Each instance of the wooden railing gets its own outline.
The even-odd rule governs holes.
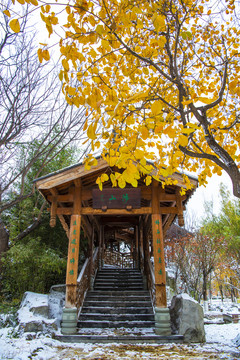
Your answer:
[[[147,279],[148,287],[149,291],[150,289],[150,293],[152,301],[153,306],[155,306],[156,297],[155,296],[155,278],[154,269],[152,263],[150,259],[149,258],[147,262],[148,264]]]
[[[86,259],[86,260],[81,270],[77,280],[77,304],[78,313],[80,313],[87,291],[90,287],[92,279],[94,279],[98,268],[98,252],[99,248],[96,248],[94,252],[92,261],[92,263],[90,258]]]
[[[111,265],[121,268],[133,268],[134,264],[132,254],[128,253],[123,253],[106,249],[104,253],[104,264]]]
[[[155,278],[154,269],[152,263],[149,258],[145,259],[144,258],[144,254],[143,250],[140,250],[140,269],[142,273],[146,278],[147,284],[147,288],[150,292],[152,303],[153,306],[155,306]]]

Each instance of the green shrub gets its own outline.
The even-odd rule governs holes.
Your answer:
[[[13,245],[5,255],[2,260],[2,290],[4,295],[14,299],[21,298],[25,291],[30,291],[42,293],[48,292],[51,286],[58,283],[65,283],[66,269],[66,259],[61,258],[58,253],[51,248],[49,248],[37,238],[29,240],[27,243],[20,242]]]

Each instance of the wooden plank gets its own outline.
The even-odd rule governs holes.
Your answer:
[[[85,175],[89,175],[95,172],[108,167],[109,166],[105,160],[101,159],[99,159],[97,165],[92,167],[90,170],[86,170],[84,164],[79,164],[79,166],[69,168],[58,173],[53,174],[48,177],[36,181],[36,186],[39,190],[48,189],[58,186],[62,184],[70,182]]]
[[[69,194],[71,193],[63,195],[58,195],[56,196],[57,200],[57,202],[62,202],[60,203],[69,202],[73,202],[74,198],[73,194]],[[54,201],[53,200],[53,196],[52,195],[48,195],[50,196],[47,196],[47,200],[50,202]]]
[[[71,308],[76,306],[76,295],[78,271],[78,263],[79,253],[80,237],[81,219],[81,215],[72,215],[71,220],[69,240],[68,253],[67,267],[66,280],[66,296],[65,307]]]
[[[165,270],[164,249],[163,236],[162,221],[162,217],[160,213],[160,209],[159,194],[160,194],[157,181],[153,180],[152,187],[152,234],[153,244],[154,266],[155,277],[156,293],[156,307],[167,307],[166,290],[166,274]]]
[[[126,188],[122,189],[118,188],[106,188],[102,190],[96,189],[92,189],[93,205],[93,209],[100,209],[104,206],[107,206],[108,209],[123,209],[127,207],[127,206],[131,206],[136,209],[141,207],[141,188]]]
[[[144,207],[137,209],[128,210],[124,209],[106,209],[106,211],[104,211],[101,209],[94,209],[90,207],[83,207],[82,210],[82,214],[85,215],[128,215],[132,215],[151,214],[152,212],[152,211],[151,207]]]

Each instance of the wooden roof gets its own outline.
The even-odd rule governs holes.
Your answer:
[[[44,194],[48,190],[56,187],[61,189],[69,187],[73,182],[80,178],[84,187],[97,187],[96,182],[96,178],[104,172],[111,169],[107,162],[99,157],[97,165],[92,167],[90,170],[86,170],[83,163],[79,163],[69,167],[59,170],[55,172],[39,178],[35,179],[34,181],[38,190]],[[180,173],[175,173],[169,177],[179,182],[175,187],[180,187],[187,188]],[[190,176],[189,178],[191,183],[195,189],[198,185],[198,180],[194,177]],[[144,185],[144,182],[140,180],[138,185]],[[111,187],[110,180],[108,184],[107,182],[104,184]],[[160,177],[160,180],[164,180],[164,177]],[[121,170],[117,169],[118,173]]]
[[[144,180],[144,176],[138,180],[138,186],[141,190],[141,208],[128,211],[125,209],[115,209],[104,211],[100,209],[93,209],[93,189],[98,189],[96,182],[97,178],[103,173],[110,175],[115,170],[121,173],[121,169],[115,168],[111,168],[105,160],[99,157],[97,165],[92,167],[90,170],[86,170],[84,164],[80,163],[44,176],[35,180],[36,187],[52,207],[53,201],[57,201],[57,213],[60,217],[61,223],[69,225],[70,221],[69,215],[72,214],[74,199],[74,193],[73,189],[76,187],[81,179],[82,196],[82,208],[81,213],[86,216],[84,221],[91,223],[94,221],[97,225],[104,224],[116,228],[118,222],[123,227],[127,227],[131,224],[138,223],[141,215],[147,216],[151,214],[152,186],[146,186]],[[165,185],[164,189],[158,189],[161,191],[160,210],[162,217],[163,228],[165,233],[176,217],[179,216],[179,205],[181,208],[180,212],[182,212],[186,203],[193,193],[198,184],[197,178],[189,177],[191,183],[194,188],[186,190],[186,195],[182,196],[179,195],[179,189],[185,186],[182,175],[178,173],[174,173],[171,178],[178,181],[178,185]],[[104,182],[104,188],[112,188],[111,181]],[[132,185],[127,185],[126,189],[132,188]],[[165,180],[162,176],[159,180]],[[178,202],[179,196],[181,203]]]

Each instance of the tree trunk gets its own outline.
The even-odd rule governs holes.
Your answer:
[[[9,234],[5,226],[4,225],[3,221],[0,218],[0,260],[2,255],[2,254],[7,251],[8,247],[9,239]]]

